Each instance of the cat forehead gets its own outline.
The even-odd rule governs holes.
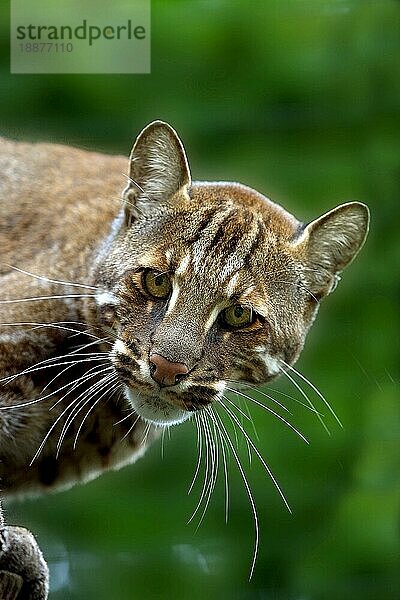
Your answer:
[[[156,247],[160,245],[169,248],[169,254],[182,255],[181,249],[190,248],[195,267],[199,268],[202,263],[215,257],[219,260],[230,259],[234,263],[244,261],[259,249],[275,249],[277,242],[292,239],[300,224],[291,214],[256,191],[241,184],[220,182],[216,183],[198,182],[191,187],[189,197],[183,194],[174,198],[172,204],[166,204],[148,222],[150,243]]]

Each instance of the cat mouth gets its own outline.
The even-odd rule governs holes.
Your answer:
[[[133,388],[125,383],[125,395],[135,412],[144,420],[158,426],[164,427],[181,423],[189,419],[197,412],[205,408],[218,400],[224,389],[225,383],[221,381],[215,387],[194,385],[187,388],[182,386],[185,389],[178,389],[166,388],[157,390],[146,387],[137,387]],[[179,385],[173,388],[179,388]]]
[[[182,423],[192,417],[193,411],[182,408],[168,399],[164,397],[164,394],[155,392],[151,393],[146,392],[142,393],[125,385],[125,395],[134,410],[143,420],[159,427],[166,427]]]
[[[194,413],[204,408],[219,398],[225,387],[226,383],[217,377],[213,378],[208,371],[206,378],[198,375],[192,381],[190,377],[171,386],[158,384],[151,376],[147,361],[135,359],[125,353],[118,351],[113,356],[113,365],[119,377],[123,382],[125,396],[137,415],[147,422],[160,427],[166,427],[181,423],[191,418]]]

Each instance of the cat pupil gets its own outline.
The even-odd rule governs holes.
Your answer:
[[[154,282],[156,286],[161,286],[163,284],[164,276],[162,275],[159,275],[155,276]]]
[[[242,306],[238,305],[236,305],[234,309],[234,313],[235,317],[240,318],[243,314],[244,310]]]

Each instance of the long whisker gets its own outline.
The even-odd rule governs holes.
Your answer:
[[[44,396],[40,395],[36,398],[29,401],[13,405],[4,406],[0,406],[0,411],[5,410],[11,410],[24,407],[33,405],[46,399],[52,396],[66,388],[72,384],[69,381],[68,383],[60,387],[56,390],[49,393]],[[103,364],[107,363],[103,357],[102,358],[98,358],[76,361],[80,363],[84,362],[103,361]],[[68,364],[67,362],[62,364]]]
[[[317,387],[299,371],[289,364],[284,361],[285,360],[280,359],[280,363],[281,362],[289,369],[293,372],[312,388],[316,394],[320,397],[335,419],[341,428],[343,428],[343,425],[339,418],[329,403]]]
[[[65,372],[73,368],[76,364],[77,363],[72,363],[63,369],[52,378],[46,385],[42,390],[41,393],[42,394],[47,390],[45,389],[49,389],[54,382],[55,381],[60,377],[65,374]]]
[[[52,385],[57,378],[62,376],[65,372],[69,370],[78,364],[74,362],[61,371],[50,380],[43,389],[42,388],[41,394]],[[92,371],[103,365],[96,365],[84,373],[83,378],[87,375]],[[54,406],[49,409],[50,411],[55,405],[59,404],[57,402]],[[106,361],[103,363],[106,364]],[[72,380],[71,385],[73,382]]]
[[[73,445],[73,449],[75,450],[79,436],[85,422],[89,415],[104,396],[108,394],[112,394],[117,388],[121,386],[121,384],[119,381],[115,381],[115,377],[107,382],[106,388],[104,392],[100,395],[89,409],[84,416],[80,424],[75,437]],[[93,396],[92,396],[86,401],[84,406],[90,401],[92,400]],[[80,410],[74,415],[74,419],[78,413],[82,409],[78,409]]]
[[[120,440],[121,443],[125,438],[127,438],[132,431],[139,420],[140,418],[140,416],[138,415],[130,427],[124,435]]]
[[[244,405],[247,406],[246,399],[240,396],[237,390],[233,393],[235,393],[239,406],[231,401],[226,395],[222,394],[222,398],[224,399],[233,405],[242,417],[243,417],[247,420],[252,423],[254,429],[254,424],[252,420],[250,415],[245,413],[241,408],[242,404],[242,400],[244,401]],[[250,466],[252,463],[252,456],[251,449],[249,445],[247,440],[245,439],[248,454],[249,464]],[[236,429],[232,422],[233,429],[236,435]],[[228,387],[228,391],[231,391]]]
[[[270,477],[275,487],[282,499],[286,507],[291,514],[292,511],[286,498],[277,480],[265,460],[252,440],[249,436],[247,432],[241,424],[239,420],[233,412],[224,404],[222,400],[219,400],[219,403],[236,424],[243,436],[247,438],[250,445],[253,450]]]
[[[77,401],[77,399],[73,399],[64,410],[58,417],[49,430],[43,439],[39,447],[33,457],[31,461],[29,466],[32,466],[34,462],[39,456],[52,432],[55,428],[66,412],[71,408],[72,408]]]
[[[79,400],[80,396],[79,396],[73,400],[61,413],[50,428],[32,459],[30,465],[31,466],[36,459],[40,454],[51,434],[59,422],[69,409]],[[66,393],[56,404],[63,400],[69,392]],[[101,373],[93,373],[90,377],[96,376]],[[89,378],[81,382],[81,384]],[[67,386],[63,386],[64,388]],[[70,385],[72,384],[67,384]]]
[[[257,432],[255,424],[251,414],[250,410],[246,401],[245,400],[244,405],[250,420],[252,427],[253,431],[257,441],[259,442],[260,440],[259,436]]]
[[[259,544],[259,523],[256,505],[246,476],[239,457],[235,449],[235,447],[230,437],[220,416],[215,412],[209,411],[211,417],[215,423],[218,431],[219,431],[221,436],[224,437],[228,444],[234,457],[243,481],[246,491],[248,495],[253,515],[255,530],[255,540],[253,556],[249,577],[249,580],[251,580],[254,570],[258,552]]]
[[[108,337],[102,337],[104,338],[99,338],[94,340],[94,341],[84,344],[82,344],[78,345],[75,349],[70,352],[70,355],[75,355],[73,354],[79,353],[83,350],[88,348],[92,346],[99,345],[103,343],[105,343],[111,346],[115,345],[110,341]]]
[[[234,381],[236,380],[227,379],[227,381],[235,385],[239,385],[241,387],[242,385],[251,389],[263,396],[267,398],[276,404],[281,408],[290,414],[291,414],[289,409],[287,407],[277,400],[270,395],[264,392],[255,386],[253,386],[249,384],[242,384],[239,382]]]
[[[317,417],[323,427],[328,435],[331,436],[331,432],[325,423],[322,415],[316,410],[315,406],[311,400],[303,389],[291,375],[284,369],[280,367],[280,372],[286,376],[299,391],[305,399],[306,399],[310,406],[316,414]]]
[[[223,394],[222,397],[222,398],[226,400],[233,405],[234,405],[237,410],[246,420],[251,421],[251,418],[238,406],[231,401],[227,396]],[[232,391],[230,388],[226,388],[228,391]],[[239,396],[237,392],[235,392],[238,398],[239,398]]]
[[[128,419],[132,417],[135,412],[135,410],[133,410],[129,412],[130,413],[116,422],[112,424],[114,425],[112,426],[116,426]]]
[[[41,370],[69,364],[76,364],[91,361],[92,358],[73,360],[74,361],[56,362],[62,359],[69,359],[73,355],[74,358],[78,356],[92,357],[97,359],[100,355],[105,358],[110,356],[108,352],[85,353],[75,353],[71,352],[64,355],[54,357],[40,361],[29,367],[15,374],[0,379],[0,383],[9,383],[21,376],[26,375]]]
[[[83,409],[86,404],[91,401],[96,394],[102,390],[109,381],[115,381],[115,373],[108,373],[101,378],[101,379],[90,386],[89,389],[85,390],[75,399],[80,401],[75,406],[66,419],[61,432],[57,445],[57,458],[63,442],[63,441],[68,430],[73,421],[82,408]],[[101,374],[101,372],[108,371],[108,369],[96,373],[96,375]]]
[[[196,425],[197,433],[197,445],[198,457],[196,466],[194,474],[190,485],[188,489],[188,495],[190,494],[193,488],[197,478],[199,472],[202,459],[202,443],[203,445],[201,434],[201,428],[199,422],[198,423],[199,418],[197,413],[195,413],[194,420]]]
[[[144,432],[140,445],[145,445],[147,441],[147,438],[149,434],[151,427],[151,422],[147,423],[145,427]]]
[[[272,284],[273,283],[280,283],[288,285],[291,285],[306,292],[315,302],[319,303],[319,301],[317,297],[305,286],[301,284],[293,282],[287,281],[283,281],[273,280]]]
[[[220,430],[217,429],[218,436],[220,443],[222,454],[224,474],[225,492],[225,523],[228,523],[229,509],[229,484],[228,469],[226,453],[225,448],[225,442]]]
[[[164,458],[164,452],[165,434],[166,429],[165,426],[162,430],[161,439],[161,459],[163,462]]]
[[[205,500],[204,507],[197,526],[196,531],[199,529],[206,513],[215,487],[218,475],[219,465],[218,444],[217,444],[215,423],[211,421],[214,431],[215,441],[212,435],[211,428],[209,429],[211,446],[211,466],[212,466],[208,488]],[[207,412],[203,414],[207,417]]]
[[[76,298],[83,298],[96,297],[96,294],[68,294],[64,295],[60,295],[42,296],[23,298],[18,299],[0,300],[0,304],[7,304],[22,303],[34,301],[49,300],[53,299]]]
[[[89,337],[96,338],[94,343],[99,342],[100,338],[91,332],[79,330],[71,327],[67,327],[66,325],[62,325],[62,323],[73,323],[71,322],[43,323],[35,322],[14,322],[12,323],[0,323],[0,326],[9,326],[7,327],[16,326],[31,326],[33,331],[38,329],[45,328],[52,328],[57,329],[62,331],[66,331],[73,332],[80,335],[85,335]]]
[[[112,367],[103,368],[105,363],[91,367],[85,374],[78,378],[70,382],[65,386],[64,386],[53,393],[57,393],[64,388],[70,386],[66,393],[49,408],[49,411],[51,411],[57,406],[68,396],[73,393],[76,389],[80,387],[88,381],[93,378],[99,375],[112,369]],[[87,390],[85,390],[75,399],[77,400],[84,394],[85,394]]]
[[[278,413],[269,407],[265,405],[257,400],[240,392],[235,392],[249,400],[255,404],[263,408],[268,412],[274,415],[278,419],[282,421],[285,425],[291,429],[305,442],[309,445],[309,442],[305,436],[295,427],[288,421]],[[236,391],[228,387],[226,389],[229,391],[234,392]],[[238,408],[233,402],[229,400],[229,402]]]
[[[309,405],[299,400],[299,399],[284,392],[275,388],[270,388],[268,385],[268,390],[275,393],[279,394],[290,399],[299,404],[308,410],[314,413],[319,414],[322,416],[324,415],[318,411],[314,409]]]
[[[192,514],[187,523],[189,523],[193,520],[199,509],[205,497],[208,487],[208,483],[210,468],[210,445],[207,426],[206,422],[203,418],[203,416],[200,412],[199,417],[199,424],[201,424],[204,436],[205,448],[205,466],[203,484],[201,492],[199,498],[198,502]]]
[[[95,290],[100,290],[100,288],[96,286],[86,285],[74,282],[59,280],[52,279],[42,276],[33,273],[17,267],[12,265],[4,265],[18,272],[29,276],[36,279],[50,283],[60,284],[65,285]]]
[[[258,387],[249,383],[239,382],[232,379],[227,379],[227,381],[237,386],[242,387],[248,388],[265,397],[269,399],[275,403],[279,406],[284,410],[290,413],[290,410],[283,404],[274,398],[269,394],[267,394]],[[276,393],[285,397],[299,404],[308,410],[317,414],[324,415],[318,411],[307,404],[301,401],[297,398],[283,391],[267,386],[268,391]]]

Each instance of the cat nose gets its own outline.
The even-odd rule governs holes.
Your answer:
[[[171,386],[177,384],[179,379],[178,375],[184,375],[188,373],[189,369],[184,363],[170,361],[164,357],[156,353],[150,355],[150,373],[152,378],[161,386]]]

